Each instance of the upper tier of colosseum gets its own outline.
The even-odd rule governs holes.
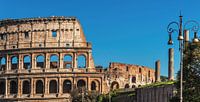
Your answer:
[[[1,20],[0,23],[0,50],[5,50],[29,48],[50,48],[59,47],[78,48],[91,48],[91,44],[87,42],[86,41],[82,28],[78,20],[74,17],[65,17],[63,16],[59,17],[55,16],[57,17],[51,16],[53,17],[39,18],[41,17],[36,18],[16,19],[11,19]]]

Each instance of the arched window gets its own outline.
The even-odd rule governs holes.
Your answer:
[[[86,86],[86,82],[83,80],[79,80],[77,83],[77,87],[80,88],[85,88]]]
[[[0,81],[0,93],[1,95],[5,94],[5,81]]]
[[[114,89],[119,89],[119,83],[115,81],[111,83],[111,87],[112,91]]]
[[[0,62],[0,71],[1,71],[5,70],[6,66],[6,61],[5,57],[1,57]]]
[[[71,81],[69,80],[65,80],[63,83],[63,93],[69,93],[71,91],[72,85]]]
[[[93,81],[92,80],[91,86],[91,90],[96,90],[96,86],[97,87],[95,82]]]
[[[42,55],[38,55],[36,58],[36,65],[37,67],[44,68],[44,56]]]
[[[136,86],[134,85],[132,85],[132,88],[136,88]]]
[[[86,57],[84,55],[80,55],[79,57],[78,55],[78,68],[86,68]]]
[[[150,76],[150,71],[148,71],[148,76],[150,79],[151,74]]]
[[[24,56],[23,62],[24,60],[23,67],[26,69],[30,69],[31,67],[31,57],[29,55],[25,55],[27,56]]]
[[[51,80],[49,84],[49,93],[57,93],[58,91],[58,87],[57,89],[58,86],[56,80]]]
[[[15,80],[11,81],[10,82],[10,94],[17,94],[18,90],[18,88],[17,81],[13,81]]]
[[[38,80],[36,83],[36,94],[43,94],[44,92],[44,86],[42,80]]]
[[[30,86],[30,82],[26,80],[27,81],[23,81],[23,88],[22,86],[23,90],[22,94],[30,94],[31,87]]]
[[[142,73],[142,69],[140,67],[139,69],[139,73]]]
[[[63,68],[72,68],[72,56],[70,55],[65,55],[64,58],[64,63]]]
[[[136,77],[134,75],[132,78],[132,83],[136,83]]]
[[[14,56],[12,57],[11,58],[11,69],[18,69],[18,57]]]
[[[58,68],[58,64],[59,60],[58,62],[58,56],[56,55],[51,55],[50,60],[50,68]]]
[[[129,84],[127,84],[126,83],[125,88],[129,88]]]

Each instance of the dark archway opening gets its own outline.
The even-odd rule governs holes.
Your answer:
[[[43,94],[44,92],[44,86],[42,81],[40,80],[39,79],[36,83],[36,94]]]
[[[71,81],[69,80],[65,80],[63,83],[63,93],[70,93],[72,86]]]
[[[18,90],[18,88],[17,81],[11,81],[10,84],[10,94],[17,94]]]
[[[0,93],[1,95],[5,94],[5,81],[0,81]]]
[[[92,80],[91,86],[91,90],[96,90],[96,86],[97,87],[95,82],[93,81]]]
[[[30,82],[28,81],[23,81],[23,89],[22,94],[30,94],[31,88],[30,86]]]
[[[49,86],[49,93],[57,93],[58,91],[58,87],[57,89],[58,86],[56,80],[51,80]]]

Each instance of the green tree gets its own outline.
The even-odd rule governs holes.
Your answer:
[[[183,102],[200,102],[200,47],[196,46],[192,45],[194,46],[189,46],[191,47],[187,49],[184,53],[184,57],[183,72]],[[180,91],[180,70],[178,73],[177,79],[178,77],[177,87],[179,93]],[[176,94],[179,95],[179,94],[180,93]]]

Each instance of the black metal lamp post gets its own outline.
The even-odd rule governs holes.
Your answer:
[[[183,25],[182,18],[183,16],[180,15],[179,18],[180,18],[179,22],[173,22],[169,23],[168,28],[167,26],[167,31],[169,35],[168,45],[173,45],[172,34],[175,32],[179,33],[178,34],[177,40],[179,41],[179,45],[180,57],[180,102],[184,101],[183,100],[182,94],[183,88],[183,83],[182,85],[183,81],[183,53],[184,47],[183,43],[184,45],[184,40],[187,40],[183,38],[186,38],[184,37],[183,36],[183,32],[185,32],[185,30],[190,30],[194,32],[194,36],[193,41],[195,43],[199,42],[199,41],[198,37],[197,32],[199,28],[199,24],[196,21],[192,20],[188,21],[184,24],[184,28],[182,25]],[[192,27],[186,28],[189,25]]]

